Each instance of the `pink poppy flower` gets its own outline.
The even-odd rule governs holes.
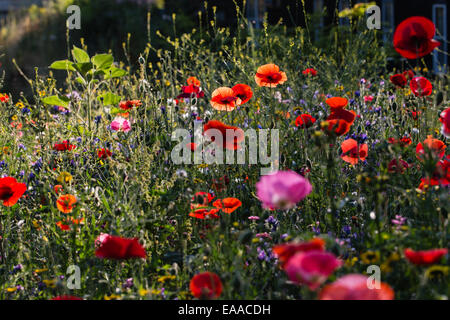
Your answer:
[[[131,126],[129,120],[126,119],[121,117],[116,117],[111,123],[111,129],[114,131],[121,131],[126,133],[127,132],[131,130]]]
[[[382,282],[379,289],[376,288],[370,289],[367,282],[368,277],[360,274],[350,274],[340,278],[331,284],[324,287],[319,294],[319,300],[394,300],[394,291],[390,286]]]
[[[284,268],[290,280],[298,284],[305,284],[312,290],[317,289],[336,269],[342,265],[342,261],[336,258],[332,253],[320,251],[308,251],[306,252],[299,252],[289,259]]]
[[[450,108],[445,109],[440,115],[440,121],[442,122],[442,126],[441,131],[444,136],[448,138],[450,138]]]
[[[260,180],[256,185],[257,196],[262,203],[263,207],[267,209],[282,209],[284,210],[292,208],[300,201],[306,197],[312,191],[312,187],[307,179],[293,171],[277,171],[276,173],[268,175],[262,176]]]

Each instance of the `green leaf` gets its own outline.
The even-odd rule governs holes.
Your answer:
[[[106,70],[104,69],[109,69],[114,61],[113,56],[110,54],[96,54],[92,59],[93,64],[95,65],[97,69],[101,69]]]
[[[88,63],[90,62],[90,58],[87,52],[75,46],[74,45],[72,52],[73,57],[76,62],[79,63]]]
[[[68,60],[60,60],[52,63],[49,68],[57,70],[63,70],[76,71],[74,67],[74,63]]]
[[[108,79],[122,77],[128,74],[128,72],[122,69],[114,67],[109,68],[111,69],[106,70],[105,75],[105,79]]]
[[[51,105],[55,105],[59,106],[68,107],[70,100],[68,97],[62,96],[55,95],[47,97],[46,97],[42,99],[42,101],[44,104]]]
[[[107,106],[110,105],[115,105],[119,103],[122,99],[121,96],[116,95],[110,92],[108,92],[106,93],[101,95],[96,98],[103,103],[103,105]]]
[[[83,75],[84,75],[92,69],[93,65],[92,63],[88,62],[86,63],[79,63],[75,64],[75,68]]]

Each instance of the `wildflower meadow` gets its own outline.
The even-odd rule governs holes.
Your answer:
[[[320,43],[314,40],[314,25],[288,28],[284,23],[262,25],[259,30],[246,18],[245,9],[230,2],[235,10],[237,24],[219,27],[214,16],[199,15],[195,29],[176,29],[176,14],[170,36],[154,29],[149,12],[146,48],[135,58],[119,60],[117,51],[94,51],[83,41],[73,41],[67,32],[67,54],[33,74],[22,72],[23,65],[15,64],[26,84],[13,93],[0,88],[0,299],[61,300],[186,300],[199,299],[256,300],[448,300],[449,291],[449,202],[450,157],[447,145],[450,137],[449,78],[447,73],[434,73],[427,61],[439,50],[435,27],[428,18],[413,16],[397,25],[391,42],[383,42],[381,30],[367,28],[366,17],[359,4],[346,12],[349,24],[333,27]],[[154,46],[156,39],[166,47]],[[122,47],[127,56],[127,39]]]

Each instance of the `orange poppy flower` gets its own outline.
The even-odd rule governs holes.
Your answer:
[[[68,194],[67,195],[63,195],[58,198],[57,201],[57,206],[58,210],[64,213],[69,213],[73,211],[74,205],[77,201],[76,197],[72,195]]]
[[[325,127],[323,129],[327,134],[331,135],[333,134],[337,136],[341,136],[349,132],[350,128],[352,124],[344,120],[338,119],[334,119],[332,120],[327,120],[326,123]]]
[[[348,102],[349,101],[345,98],[339,97],[333,97],[331,98],[330,98],[325,101],[326,103],[332,110],[345,108],[347,106]]]
[[[199,87],[201,83],[196,77],[192,76],[187,79],[187,84],[189,85],[193,85]]]
[[[368,148],[367,144],[361,144],[359,145],[357,141],[353,139],[348,139],[341,143],[341,145],[342,153],[341,158],[345,161],[353,165],[357,164],[359,160],[364,161],[366,158],[368,154]]]
[[[255,80],[258,86],[263,87],[268,87],[275,88],[278,84],[282,84],[287,81],[287,77],[285,72],[280,71],[278,66],[274,64],[265,64],[267,65],[260,66],[257,70],[257,72],[255,76]]]
[[[212,98],[210,102],[213,108],[220,111],[230,111],[234,110],[236,106],[241,104],[241,99],[236,96],[234,91],[230,88],[226,87],[221,87],[217,89],[212,92]]]
[[[231,88],[234,92],[234,95],[240,99],[241,100],[240,105],[244,104],[250,100],[253,95],[253,93],[251,87],[245,84],[238,84]]]
[[[432,154],[439,158],[440,159],[445,155],[445,151],[446,147],[445,143],[438,139],[433,138],[430,134],[426,137],[428,138],[423,141],[423,143],[419,143],[416,147],[416,156],[419,161],[424,161],[424,156],[426,157],[427,156],[427,152],[424,147],[424,144],[427,148],[427,149],[431,150]]]
[[[242,203],[239,199],[235,198],[223,198],[225,199],[220,199],[216,200],[213,204],[214,207],[219,208],[224,212],[229,214],[233,212],[242,205]]]

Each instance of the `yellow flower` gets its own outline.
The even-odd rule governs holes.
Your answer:
[[[105,300],[118,300],[122,297],[120,295],[112,294],[110,296],[106,295],[104,297]]]
[[[154,295],[158,295],[161,294],[161,290],[158,290],[154,289],[150,292]]]
[[[56,280],[52,279],[53,280],[43,280],[44,283],[47,287],[54,288],[56,287]]]
[[[12,121],[17,121],[18,119],[17,115],[14,115],[11,117]]]
[[[65,171],[64,171],[62,172],[61,172],[57,179],[58,182],[63,183],[63,182],[67,183],[71,182],[73,178],[71,174]]]
[[[430,267],[425,271],[425,275],[426,279],[435,280],[446,279],[448,275],[449,271],[449,267],[447,266],[434,265]]]
[[[43,90],[38,92],[40,97],[47,95],[45,94],[47,93]]]
[[[37,273],[41,273],[49,270],[47,269],[49,268],[44,268],[40,269],[37,269],[33,272]]]
[[[238,222],[234,222],[233,225],[234,227],[238,227],[239,225],[239,223]]]
[[[139,288],[139,294],[140,296],[144,296],[148,295],[149,291],[150,290],[146,290],[141,288],[140,290]]]
[[[33,220],[32,223],[34,227],[38,230],[42,229],[41,228],[38,221],[37,220]]]
[[[355,264],[358,260],[357,256],[350,259],[349,257],[345,262],[345,264],[347,267],[351,267],[355,265]]]
[[[165,276],[162,276],[157,279],[158,282],[163,283],[168,280],[175,280],[176,278],[176,276],[174,275],[169,275]]]
[[[18,289],[15,287],[9,287],[11,288],[7,288],[6,291],[10,293],[14,292]]]
[[[377,251],[368,251],[360,255],[361,261],[366,264],[373,264],[379,261],[380,257],[380,253]]]
[[[23,103],[24,102],[17,102],[16,104],[16,108],[17,107],[21,109],[25,107]]]

